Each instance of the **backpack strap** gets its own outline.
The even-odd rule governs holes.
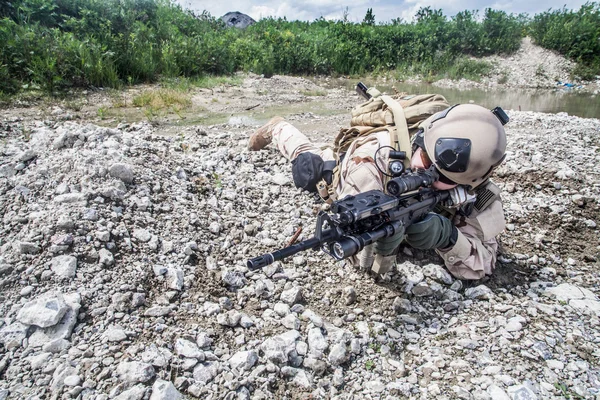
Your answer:
[[[389,96],[385,95],[381,95],[380,97],[392,112],[395,125],[393,129],[390,129],[390,137],[392,145],[397,150],[405,151],[406,156],[403,162],[404,166],[408,169],[410,167],[410,163],[412,156],[412,148],[410,142],[409,132],[403,108],[400,103]]]

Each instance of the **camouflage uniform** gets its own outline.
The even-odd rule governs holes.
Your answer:
[[[480,212],[474,212],[467,217],[458,214],[449,218],[459,231],[456,243],[451,249],[437,249],[436,252],[443,258],[448,269],[455,277],[462,279],[478,279],[493,273],[498,245],[496,236],[504,230],[505,222],[502,205],[499,199]],[[340,180],[336,190],[339,198],[371,190],[384,190],[383,177],[375,165],[374,160],[375,151],[382,146],[388,146],[390,142],[388,131],[380,131],[355,140],[347,152],[340,166]],[[311,143],[309,139],[291,124],[281,121],[272,127],[272,141],[286,158],[291,161],[304,152],[311,152],[321,156],[324,161],[335,160],[332,149],[322,149]],[[387,152],[381,150],[376,157],[381,169],[385,171],[388,163]]]

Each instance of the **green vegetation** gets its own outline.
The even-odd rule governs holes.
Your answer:
[[[530,25],[531,35],[536,43],[546,48],[555,50],[577,62],[578,65],[574,73],[584,79],[593,79],[595,75],[600,75],[600,3],[586,3],[577,11],[564,9],[545,12],[534,17]]]
[[[387,24],[377,24],[373,10],[369,8],[362,23],[349,23],[346,15],[341,21],[328,21],[322,18],[312,22],[266,18],[244,30],[230,29],[207,13],[197,15],[168,0],[13,0],[0,2],[0,98],[24,90],[40,90],[52,95],[69,87],[103,87],[114,88],[144,82],[160,81],[164,87],[178,91],[188,90],[192,87],[211,87],[235,83],[234,71],[250,71],[267,76],[275,74],[307,74],[352,75],[393,71],[398,75],[420,74],[424,76],[475,77],[487,73],[490,66],[469,57],[512,52],[518,49],[523,35],[530,31],[537,42],[546,47],[555,49],[581,63],[581,74],[588,76],[596,72],[600,63],[599,31],[600,15],[597,3],[587,4],[578,11],[551,11],[535,16],[531,21],[524,15],[513,15],[487,8],[481,17],[476,12],[464,11],[450,17],[444,16],[441,10],[421,7],[412,23],[396,19]]]

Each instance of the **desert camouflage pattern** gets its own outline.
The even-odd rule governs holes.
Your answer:
[[[444,260],[447,268],[454,276],[461,279],[476,280],[492,274],[496,260],[496,254],[498,247],[496,236],[505,229],[505,220],[500,200],[496,200],[483,211],[471,214],[468,218],[458,215],[451,220],[459,231],[457,242],[451,249],[435,250]],[[361,137],[351,144],[340,166],[340,181],[336,189],[339,198],[371,190],[383,190],[385,178],[377,168],[374,161],[375,153],[379,147],[389,145],[390,141],[388,132],[384,130]],[[283,121],[274,126],[272,141],[285,158],[291,161],[304,152],[311,152],[320,156],[326,161],[335,159],[334,152],[329,148],[323,149],[311,143],[309,139],[291,124]],[[377,153],[377,162],[381,169],[387,171],[388,153],[383,149]],[[348,261],[358,264],[359,257],[354,257]],[[385,273],[387,268],[379,268],[376,272]]]

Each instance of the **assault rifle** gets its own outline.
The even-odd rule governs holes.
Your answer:
[[[247,267],[251,270],[256,270],[288,257],[309,249],[319,249],[339,260],[354,256],[365,247],[383,238],[392,236],[399,232],[403,232],[406,227],[420,220],[439,203],[447,200],[450,194],[446,191],[436,191],[429,187],[439,179],[438,172],[432,167],[429,169],[406,173],[389,181],[386,186],[388,194],[378,190],[373,190],[347,197],[332,203],[331,214],[320,211],[317,217],[315,236],[311,238],[273,252],[248,260]]]

